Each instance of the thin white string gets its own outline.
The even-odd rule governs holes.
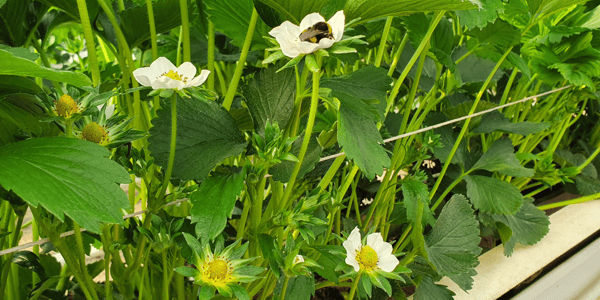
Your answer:
[[[386,139],[383,143],[386,143],[434,129],[475,117],[494,111],[541,97],[566,89],[572,87],[569,85],[529,97],[513,102],[498,106],[493,108],[455,119],[440,123],[414,131]],[[42,244],[49,241],[47,238],[32,242],[15,247],[0,251],[0,256],[12,253],[38,245]],[[320,162],[339,157],[346,154],[343,152],[324,157],[319,160]],[[127,219],[148,212],[148,210],[141,210],[124,216],[123,219]],[[166,204],[165,206],[169,206],[181,203],[190,199],[181,199]],[[73,234],[73,231],[69,231],[61,234],[61,237],[69,236]],[[85,229],[81,229],[81,231],[85,231]]]

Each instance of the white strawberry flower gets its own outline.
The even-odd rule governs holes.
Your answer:
[[[317,12],[306,15],[298,26],[288,21],[283,22],[280,26],[274,28],[268,33],[272,36],[275,37],[281,48],[283,54],[291,58],[294,58],[301,54],[306,54],[314,52],[319,49],[323,49],[331,47],[334,43],[341,40],[344,32],[345,20],[344,10],[340,10],[332,17],[327,21]]]
[[[159,57],[148,67],[137,68],[133,73],[134,76],[139,83],[145,86],[151,86],[154,90],[161,89],[172,89],[179,90],[190,87],[198,86],[204,83],[211,72],[207,70],[202,70],[199,76],[194,77],[196,74],[197,68],[190,62],[185,62],[178,67],[177,67],[166,58],[164,57]]]
[[[392,254],[393,248],[391,244],[384,241],[380,233],[372,233],[366,237],[366,245],[362,244],[361,235],[358,228],[355,228],[351,233],[346,241],[342,243],[347,252],[347,257],[345,261],[348,265],[352,266],[356,272],[363,271],[371,273],[380,269],[385,272],[392,272],[399,263],[398,259]]]

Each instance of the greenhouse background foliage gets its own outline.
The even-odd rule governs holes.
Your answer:
[[[481,254],[498,245],[509,258],[517,245],[534,245],[549,232],[548,209],[599,199],[600,103],[596,88],[600,77],[600,1],[563,0],[0,0],[0,299],[20,299],[380,299],[451,300],[455,294],[437,281],[446,276],[467,292],[471,288]],[[576,199],[544,205],[547,199],[568,191]],[[92,253],[100,253],[99,260],[89,260]]]

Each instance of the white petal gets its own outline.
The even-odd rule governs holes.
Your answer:
[[[355,228],[351,233],[346,241],[343,242],[343,245],[347,252],[347,256],[350,257],[350,256],[355,257],[356,255],[356,250],[361,248],[362,246],[361,237],[359,229],[356,226]]]
[[[180,90],[184,88],[185,88],[185,84],[181,81],[176,80],[172,80],[166,83],[167,88],[173,89]]]
[[[306,54],[315,52],[316,50],[320,48],[320,44],[316,43],[304,42],[298,42],[296,45],[297,51],[301,53],[305,53]]]
[[[345,260],[346,263],[354,268],[354,269],[357,273],[360,269],[360,267],[358,263],[355,258],[355,256],[347,256],[347,258]]]
[[[176,71],[177,71],[177,67],[170,61],[165,57],[158,57],[150,66],[150,67],[157,75],[158,76],[171,70]]]
[[[271,36],[276,37],[283,34],[287,34],[295,37],[295,38],[299,37],[299,36],[301,32],[300,28],[296,25],[288,21],[284,21],[281,25],[276,27],[272,29],[269,33]]]
[[[149,67],[142,67],[144,68],[139,68],[133,71],[133,74],[136,80],[141,84],[145,86],[150,86],[152,85],[152,81],[155,80],[156,76],[154,71]]]
[[[377,265],[379,268],[386,272],[392,272],[396,267],[399,263],[398,259],[394,256],[390,254],[379,258]]]
[[[299,27],[301,32],[319,22],[325,22],[325,20],[319,13],[315,12],[307,15],[303,18],[301,22]]]
[[[318,46],[319,44],[318,49],[325,49],[330,47],[336,42],[333,40],[328,38],[324,38],[320,40]]]
[[[168,77],[163,76],[156,80],[152,83],[152,88],[155,89],[179,89],[177,90],[184,88],[184,84],[182,81],[174,80]]]
[[[390,255],[393,250],[393,248],[391,244],[384,241],[380,233],[374,233],[367,236],[367,245],[369,245],[377,254],[378,258],[388,255]]]
[[[339,10],[333,17],[331,17],[327,23],[331,26],[332,30],[332,33],[336,42],[340,41],[342,37],[344,32],[345,22],[345,16],[343,10]]]
[[[184,63],[180,65],[177,69],[177,71],[181,78],[183,79],[187,77],[188,78],[184,80],[191,80],[196,74],[197,69],[196,68],[191,62],[184,62]]]
[[[301,53],[298,49],[297,45],[300,32],[299,27],[295,25],[288,21],[285,21],[279,26],[272,29],[269,33],[270,35],[275,37],[278,42],[283,53],[287,56],[293,58],[297,57]]]
[[[202,70],[199,76],[196,77],[186,83],[185,86],[186,87],[198,86],[204,83],[207,79],[210,73],[210,71],[208,70]]]

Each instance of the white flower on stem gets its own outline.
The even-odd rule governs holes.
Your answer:
[[[346,241],[342,243],[347,252],[347,257],[345,261],[348,265],[352,266],[356,272],[363,271],[370,273],[380,269],[386,272],[392,272],[399,263],[398,259],[392,254],[393,248],[391,244],[384,241],[380,233],[372,233],[366,237],[366,245],[363,245],[360,233],[358,228],[355,228],[351,233]]]
[[[268,33],[272,36],[275,37],[279,44],[284,55],[294,58],[301,54],[306,54],[314,52],[319,49],[329,48],[336,42],[340,41],[344,33],[345,17],[343,10],[340,10],[332,17],[327,21],[317,12],[306,15],[298,26],[288,21],[283,22],[280,26],[274,28]]]
[[[305,261],[303,256],[301,255],[297,255],[294,257],[293,264],[302,263]]]
[[[178,67],[177,67],[166,58],[164,57],[159,57],[148,67],[137,68],[133,73],[134,76],[139,83],[145,86],[150,86],[154,89],[172,89],[179,90],[190,87],[198,86],[205,82],[211,72],[207,70],[202,70],[199,76],[195,77],[197,69],[191,62],[185,62]]]

